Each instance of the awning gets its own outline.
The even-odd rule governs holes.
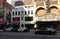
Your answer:
[[[7,24],[7,22],[0,21],[0,24]]]

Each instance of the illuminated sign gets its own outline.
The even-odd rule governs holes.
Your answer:
[[[51,14],[48,14],[38,17],[38,21],[56,21],[60,20],[60,16],[56,15],[49,13]]]

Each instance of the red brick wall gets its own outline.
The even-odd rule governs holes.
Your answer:
[[[5,1],[7,0],[0,0],[0,8],[7,7],[5,8],[11,9],[14,7]]]
[[[4,7],[3,6],[3,0],[0,0],[0,8]]]

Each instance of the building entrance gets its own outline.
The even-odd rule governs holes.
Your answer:
[[[39,29],[49,27],[47,26],[51,26],[58,31],[60,31],[60,21],[37,21],[36,23]]]

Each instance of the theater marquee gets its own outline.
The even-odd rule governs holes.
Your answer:
[[[38,21],[60,21],[60,16],[58,15],[53,14],[49,13],[38,17]]]

